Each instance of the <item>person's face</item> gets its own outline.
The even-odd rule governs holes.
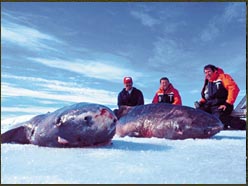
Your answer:
[[[161,80],[160,85],[161,90],[162,89],[166,89],[168,87],[169,83],[169,81],[165,80]]]
[[[132,89],[132,83],[126,83],[124,84],[125,86],[126,91],[128,91]]]
[[[210,80],[214,72],[213,72],[211,68],[208,68],[204,70],[205,76],[206,79],[209,80]]]

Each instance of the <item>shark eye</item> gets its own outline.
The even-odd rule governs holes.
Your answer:
[[[85,125],[90,126],[93,124],[92,121],[92,116],[85,116],[84,119],[85,122],[84,123]]]
[[[92,117],[90,116],[85,116],[84,120],[88,122],[92,120]]]

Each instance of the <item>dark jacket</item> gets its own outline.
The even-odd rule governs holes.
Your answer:
[[[125,87],[118,95],[118,107],[122,106],[123,105],[129,106],[144,105],[144,98],[142,92],[138,89],[134,87],[133,88],[133,89],[130,95],[128,92],[128,91],[125,90]]]
[[[224,105],[227,104],[233,105],[235,101],[240,90],[236,83],[229,74],[224,74],[224,73],[222,69],[218,69],[213,76],[214,77],[210,80],[212,81],[205,80],[205,82],[202,91],[202,98],[199,103],[204,103],[210,106]]]

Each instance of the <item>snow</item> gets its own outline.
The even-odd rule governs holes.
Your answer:
[[[111,145],[98,147],[76,148],[57,148],[41,147],[33,145],[7,144],[1,144],[1,184],[14,183],[30,184],[39,183],[48,184],[52,183],[65,184],[73,183],[76,184],[89,184],[93,183],[102,184],[118,184],[122,183],[127,184],[144,184],[148,183],[161,184],[215,184],[246,184],[246,131],[222,131],[209,139],[200,139],[172,140],[153,138],[138,138],[126,137],[122,138],[114,136]],[[3,132],[16,123],[27,120],[31,116],[22,117],[7,119],[1,121],[1,132]]]

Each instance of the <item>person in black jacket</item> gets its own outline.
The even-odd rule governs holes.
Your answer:
[[[144,105],[144,100],[143,93],[138,89],[134,87],[133,86],[133,81],[131,77],[124,77],[123,84],[124,82],[124,87],[122,91],[118,94],[118,100],[117,104],[119,108],[122,106],[131,106]]]
[[[240,91],[238,86],[232,77],[228,74],[224,73],[223,69],[222,69],[211,64],[209,64],[204,67],[205,79],[203,87],[201,93],[202,98],[198,101],[195,102],[195,108],[200,109],[213,115],[220,119],[224,125],[224,129],[239,130],[246,130],[246,121],[241,119],[238,117],[233,117],[231,114],[233,110],[235,101]]]

